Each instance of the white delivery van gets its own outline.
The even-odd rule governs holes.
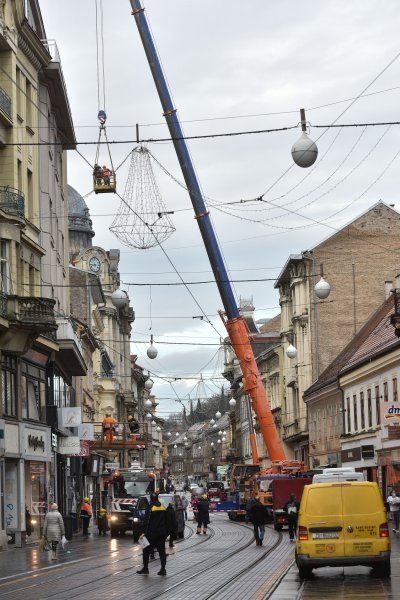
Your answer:
[[[320,483],[338,482],[355,481],[364,481],[365,479],[363,473],[358,472],[357,473],[353,467],[343,467],[339,468],[329,468],[323,469],[322,473],[314,474],[312,481],[313,484]]]

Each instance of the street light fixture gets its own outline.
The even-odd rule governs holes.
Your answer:
[[[222,415],[220,411],[217,411],[215,415],[215,416],[217,420],[221,418]]]
[[[144,402],[144,406],[147,410],[148,409],[152,408],[153,404],[151,400],[149,398]]]
[[[158,351],[156,347],[154,346],[153,341],[153,336],[151,333],[150,341],[150,345],[148,349],[147,350],[147,355],[150,359],[154,359],[157,357],[158,353]]]
[[[229,401],[229,405],[232,409],[236,406],[236,402],[235,398],[232,397]]]
[[[314,164],[318,155],[318,149],[315,143],[309,137],[307,133],[307,124],[305,116],[305,110],[300,108],[300,112],[302,131],[302,135],[293,146],[291,151],[294,162],[299,166],[303,168],[308,168]]]
[[[286,353],[289,358],[292,359],[296,357],[297,355],[297,349],[291,344],[290,343],[287,349],[286,348]]]
[[[215,424],[215,420],[213,419],[211,419],[210,422],[211,425],[214,425]]]
[[[329,295],[331,290],[331,287],[329,283],[321,276],[321,277],[318,283],[314,286],[314,290],[315,294],[318,298],[322,300],[326,299]]]
[[[117,308],[122,308],[128,304],[129,300],[129,298],[127,292],[123,290],[119,289],[116,289],[111,295],[111,301],[113,305]]]

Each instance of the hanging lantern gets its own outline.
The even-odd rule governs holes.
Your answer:
[[[218,435],[220,435],[224,434],[223,433],[222,429],[221,431],[220,429],[218,433],[220,434]]]
[[[148,409],[152,408],[153,405],[151,400],[149,398],[144,402],[144,406],[147,410]]]
[[[198,450],[201,450],[201,446],[198,446]]]
[[[174,449],[177,449],[178,446],[175,444],[174,443],[174,447],[173,445]]]
[[[287,349],[286,352],[287,356],[291,359],[295,358],[297,355],[297,349],[291,344],[290,344]]]
[[[222,415],[220,411],[217,411],[215,415],[215,416],[217,420],[220,419],[220,418]]]
[[[186,434],[183,438],[184,441],[187,441],[188,437],[187,439]]]
[[[188,446],[188,442],[184,442],[184,445],[187,446]]]
[[[229,405],[232,409],[236,406],[236,402],[235,398],[232,397],[229,401]]]
[[[327,298],[330,294],[331,288],[330,284],[321,276],[320,281],[315,285],[314,290],[315,294],[318,298],[322,300]]]
[[[151,420],[153,417],[154,416],[150,413],[147,413],[146,415],[146,419]]]
[[[165,437],[170,437],[172,435],[171,432],[167,432],[165,435],[167,436]]]
[[[161,427],[159,426],[157,426],[156,429],[157,432],[161,432]]]
[[[151,423],[151,424],[153,427],[156,426],[156,422],[153,420]]]
[[[155,359],[157,356],[158,355],[158,351],[156,347],[154,346],[153,341],[153,335],[151,335],[150,344],[149,348],[147,350],[147,356],[151,359]]]
[[[214,442],[211,442],[210,445],[213,446],[214,446]]]
[[[177,437],[180,435],[179,432],[176,432],[175,435]]]
[[[221,439],[218,439],[217,442],[219,444],[221,444]]]
[[[210,422],[211,425],[214,425],[215,424],[215,420],[213,419],[211,419]]]
[[[217,428],[217,424],[215,422],[214,425],[212,426],[215,430]]]

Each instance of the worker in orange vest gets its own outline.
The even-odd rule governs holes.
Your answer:
[[[117,422],[116,421],[111,415],[110,413],[107,413],[103,421],[103,427],[106,440],[107,441],[112,443],[114,440],[114,436],[115,426]]]
[[[83,536],[87,536],[89,535],[88,530],[89,525],[92,514],[91,506],[90,506],[88,497],[84,497],[83,502],[82,506],[81,504],[81,509],[80,516],[82,520],[83,532]]]

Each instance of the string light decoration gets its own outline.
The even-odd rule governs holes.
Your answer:
[[[152,168],[149,151],[143,146],[138,146],[132,151],[128,177],[123,196],[116,217],[109,228],[124,245],[138,249],[149,249],[168,239],[175,229],[169,216],[171,212],[166,211]]]

